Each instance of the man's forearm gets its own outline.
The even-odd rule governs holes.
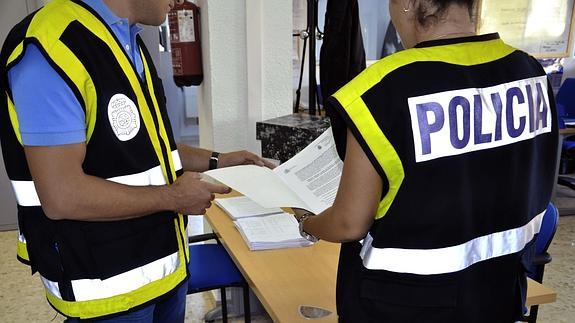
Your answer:
[[[209,169],[209,162],[211,155],[212,151],[199,148],[195,148],[184,144],[178,144],[178,149],[182,163],[183,169],[186,171],[199,172],[203,172]]]
[[[48,197],[44,195],[43,208],[47,216],[53,219],[63,219],[93,221],[112,221],[139,217],[162,211],[173,210],[176,198],[168,186],[145,186],[141,187],[124,185],[88,175],[82,175],[70,182],[51,189]]]

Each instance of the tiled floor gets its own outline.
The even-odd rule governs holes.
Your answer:
[[[544,284],[554,289],[557,293],[557,302],[540,306],[539,318],[538,322],[545,323],[569,323],[575,321],[575,216],[562,216],[559,220],[558,230],[549,249],[549,252],[553,258],[552,262],[546,266],[544,278]]]
[[[60,315],[56,315],[43,296],[43,289],[37,275],[31,277],[27,267],[18,263],[15,258],[16,232],[15,231],[0,232],[0,322],[18,323],[23,322],[62,322],[64,318]],[[539,323],[565,323],[572,322],[575,315],[575,216],[560,217],[559,228],[550,249],[553,259],[552,263],[546,267],[544,283],[558,292],[558,299],[556,303],[540,306]],[[214,307],[215,301],[210,293],[202,293],[188,296],[186,322],[202,322],[204,314]],[[270,317],[260,316],[253,319],[255,323],[271,322]],[[242,318],[236,318],[232,322],[243,322]]]

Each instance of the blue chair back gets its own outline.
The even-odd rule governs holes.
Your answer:
[[[546,258],[544,254],[548,256],[547,251],[555,234],[558,222],[559,212],[553,203],[549,203],[543,218],[539,234],[537,235],[535,243],[535,252],[533,262],[528,271],[527,276],[537,281],[541,282],[543,275],[544,265],[551,260],[549,259],[545,261],[540,259]]]
[[[558,108],[558,114],[559,118],[575,118],[575,78],[569,78],[564,81],[557,94],[556,99],[557,104]]]
[[[536,244],[536,255],[546,252],[552,240],[557,228],[559,213],[557,209],[553,203],[549,203],[549,204],[544,215],[543,220],[540,231],[537,237]]]
[[[543,279],[544,266],[551,261],[551,257],[547,252],[556,231],[559,216],[559,212],[553,203],[549,203],[543,218],[539,234],[537,235],[535,243],[535,254],[528,272],[527,271],[527,276],[541,283]],[[538,309],[538,305],[532,305],[528,310],[525,306],[524,311],[524,315],[529,311],[529,315],[525,316],[521,321],[532,323],[537,322]]]
[[[238,285],[245,280],[224,248],[221,244],[202,244],[200,245],[189,245],[190,255],[190,263],[188,267],[191,277],[188,281],[188,293],[190,293],[229,286]]]

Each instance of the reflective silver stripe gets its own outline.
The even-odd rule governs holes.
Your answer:
[[[19,231],[18,232],[18,240],[22,243],[26,244],[26,239],[24,235]]]
[[[71,282],[74,295],[76,301],[87,301],[106,298],[128,293],[144,286],[150,283],[161,279],[171,274],[177,270],[180,265],[178,252],[150,263],[143,266],[104,280],[94,279],[90,279],[74,280]],[[61,299],[61,294],[57,283],[48,280],[42,277],[45,288],[55,296]]]
[[[178,150],[175,150],[171,152],[172,154],[172,158],[175,170],[177,171],[183,168],[180,156]]]
[[[165,185],[166,183],[162,171],[161,166],[157,166],[153,168],[141,173],[115,177],[107,179],[113,182],[127,185],[136,186]],[[11,181],[12,186],[16,196],[17,202],[20,206],[41,206],[41,204],[36,190],[33,181]],[[178,150],[171,151],[175,169],[176,171],[182,169],[182,165]]]
[[[133,186],[165,185],[166,181],[163,175],[161,166],[157,166],[153,168],[141,173],[121,176],[107,179],[117,183]],[[178,152],[179,151],[175,150],[171,152],[174,165],[176,171],[182,168],[182,163]]]
[[[462,270],[476,263],[497,257],[508,255],[522,250],[534,237],[539,232],[545,210],[527,224],[521,227],[479,237],[457,246],[435,249],[415,249],[377,248],[372,246],[373,239],[369,233],[363,242],[363,246],[360,256],[362,257],[364,266],[368,269],[425,275],[449,273]]]
[[[15,193],[18,205],[23,206],[40,206],[40,201],[35,189],[33,181],[11,181],[12,187]]]
[[[121,184],[133,186],[140,186],[161,185],[165,185],[166,181],[163,174],[161,166],[157,166],[144,172],[140,173],[121,176],[110,178],[107,180]]]
[[[48,291],[55,296],[61,299],[62,299],[61,294],[59,290],[58,283],[50,281],[42,276],[40,276],[43,283],[47,291]]]

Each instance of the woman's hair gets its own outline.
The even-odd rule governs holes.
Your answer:
[[[415,8],[416,12],[416,17],[419,23],[423,26],[427,26],[434,22],[437,22],[451,5],[457,5],[468,8],[470,17],[473,17],[473,13],[475,6],[476,0],[424,0],[426,1],[421,1],[419,7]]]

